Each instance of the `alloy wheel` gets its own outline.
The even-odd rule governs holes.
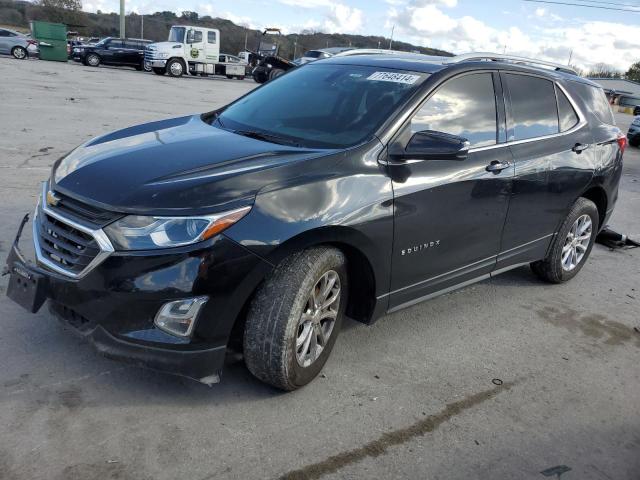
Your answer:
[[[25,49],[21,47],[17,47],[16,49],[15,47],[13,54],[16,59],[20,59],[21,60],[27,57],[27,53]]]
[[[564,271],[571,271],[579,265],[587,252],[593,231],[593,224],[589,215],[585,214],[579,217],[573,224],[566,238],[562,249],[561,262]]]
[[[329,270],[321,276],[312,289],[298,324],[296,340],[296,357],[298,364],[302,367],[308,367],[316,361],[325,348],[332,333],[340,307],[341,284],[338,273],[333,270]]]
[[[87,58],[87,62],[90,66],[94,66],[94,67],[99,65],[99,58],[95,55],[91,55]]]
[[[181,63],[179,62],[172,62],[170,66],[170,71],[173,76],[181,76],[183,72],[183,67]]]

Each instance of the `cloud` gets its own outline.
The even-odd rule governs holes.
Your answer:
[[[332,33],[338,32],[343,33],[352,33],[360,30],[363,24],[363,14],[362,10],[341,4],[335,4],[330,7],[330,10],[325,19],[324,26],[327,32]]]
[[[503,52],[564,63],[572,56],[572,64],[588,69],[598,63],[605,63],[623,71],[640,57],[640,45],[633,40],[637,35],[637,27],[613,22],[593,21],[577,23],[573,20],[561,25],[549,13],[546,9],[536,9],[536,17],[543,17],[547,20],[553,20],[552,27],[547,24],[534,29],[535,35],[528,34],[516,27],[505,29],[496,29],[471,16],[454,17],[442,10],[440,6],[449,7],[453,0],[430,1],[422,0],[411,0],[404,7],[391,7],[388,12],[387,27],[396,24],[396,32],[409,38],[410,41],[459,53],[478,51]]]

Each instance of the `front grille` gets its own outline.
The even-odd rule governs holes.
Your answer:
[[[101,250],[94,237],[64,222],[41,210],[38,216],[38,246],[42,257],[63,269],[73,274],[79,274],[94,260]]]
[[[48,208],[74,220],[82,222],[88,222],[95,226],[102,227],[122,217],[122,214],[101,209],[81,202],[59,192],[54,193],[59,202],[54,206],[50,205]]]

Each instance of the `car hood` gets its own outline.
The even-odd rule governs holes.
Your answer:
[[[182,48],[183,44],[175,42],[170,42],[167,41],[163,42],[158,42],[147,45],[147,47],[151,46],[155,47],[157,51],[169,51],[173,49],[174,48]]]
[[[245,137],[210,125],[197,116],[188,116],[135,126],[108,134],[85,143],[55,163],[52,175],[52,185],[54,189],[77,199],[105,209],[128,213],[153,213],[159,215],[213,213],[252,202],[258,191],[267,185],[309,172],[308,160],[330,154],[334,151],[308,149],[280,145]]]

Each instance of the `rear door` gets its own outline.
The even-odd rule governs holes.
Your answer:
[[[447,80],[426,101],[394,140],[404,149],[414,132],[428,130],[450,134],[468,139],[471,147],[467,158],[463,160],[440,159],[430,160],[408,159],[388,166],[394,190],[394,239],[392,267],[392,283],[389,308],[393,310],[453,286],[487,276],[495,266],[510,195],[513,170],[509,148],[505,146],[504,108],[498,74],[490,72],[471,72]]]
[[[219,43],[218,32],[214,30],[208,30],[206,35],[205,50],[205,56],[207,63],[216,63],[219,55],[220,50]],[[226,60],[219,60],[224,62]]]
[[[553,236],[566,215],[569,208],[592,178],[594,153],[590,131],[584,118],[565,90],[556,82],[544,77],[518,72],[502,72],[501,76],[506,98],[508,135],[515,164],[515,176],[513,184],[513,193],[505,226],[501,250],[496,269],[519,263],[527,263],[544,257]]]
[[[200,29],[195,28],[189,30],[187,34],[187,42],[188,46],[187,57],[190,61],[197,62],[204,62],[206,56],[205,41],[204,32]]]
[[[15,35],[10,32],[6,30],[0,29],[0,53],[10,53],[11,45],[11,38]]]

